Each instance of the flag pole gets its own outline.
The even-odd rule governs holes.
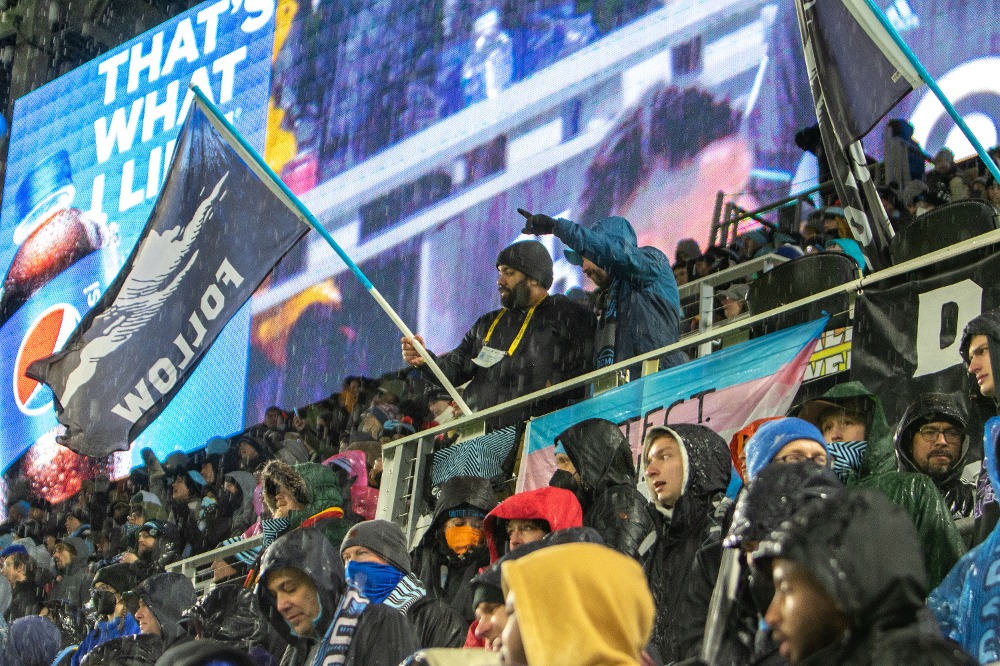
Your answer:
[[[277,196],[305,223],[318,232],[348,267],[362,285],[381,307],[404,336],[411,339],[414,347],[438,381],[445,389],[464,415],[471,415],[472,411],[446,376],[429,352],[419,343],[411,330],[362,271],[333,238],[329,232],[276,174],[253,147],[247,143],[238,131],[221,113],[212,101],[194,84],[189,87],[209,119],[236,152],[271,191]]]
[[[977,154],[996,181],[1000,184],[1000,170],[976,137],[933,78],[899,34],[885,15],[873,0],[865,0],[867,5],[877,19],[906,57],[922,79],[937,98],[974,148]]]

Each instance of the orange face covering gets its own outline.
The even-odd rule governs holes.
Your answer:
[[[482,529],[469,526],[454,526],[445,529],[445,538],[448,546],[458,555],[463,555],[469,550],[480,544],[483,538],[483,534]]]

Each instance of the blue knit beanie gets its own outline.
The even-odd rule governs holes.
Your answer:
[[[800,439],[812,440],[820,444],[828,454],[828,447],[822,434],[817,427],[803,419],[789,417],[766,422],[762,425],[747,443],[745,448],[746,458],[747,480],[751,481],[762,468],[771,462],[781,449],[790,442]]]

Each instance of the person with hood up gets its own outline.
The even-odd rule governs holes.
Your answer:
[[[744,485],[748,482],[746,468],[746,445],[762,424],[783,417],[767,417],[765,418],[757,419],[746,425],[735,433],[729,442],[729,446],[733,468]]]
[[[594,529],[583,527],[571,527],[551,532],[538,541],[527,543],[507,553],[480,572],[471,582],[473,589],[473,606],[476,620],[470,627],[466,639],[465,648],[482,648],[499,653],[502,632],[506,623],[507,615],[501,577],[502,566],[506,562],[521,558],[541,548],[567,543],[595,543],[603,545],[603,540]]]
[[[85,635],[73,657],[72,665],[77,666],[88,653],[98,646],[116,638],[140,633],[140,627],[124,601],[124,595],[132,591],[139,582],[129,565],[120,563],[102,567],[95,575],[91,591],[90,604],[96,616],[95,626]]]
[[[263,661],[269,658],[276,663],[287,647],[287,643],[265,618],[258,598],[251,589],[244,587],[243,580],[232,580],[215,585],[190,608],[184,611],[180,623],[188,634],[198,642],[214,642],[240,649]]]
[[[373,603],[355,588],[348,586],[342,562],[333,544],[316,528],[299,528],[279,537],[265,552],[255,590],[267,619],[289,643],[280,666],[309,666],[326,663],[327,658],[348,666],[395,666],[418,648],[418,641],[411,626],[402,613],[384,604]]]
[[[336,466],[345,472],[350,479],[349,490],[351,508],[353,512],[366,520],[374,519],[378,501],[379,489],[369,485],[368,479],[369,475],[366,456],[363,451],[351,450],[336,454],[324,460],[323,464]]]
[[[132,567],[137,579],[144,580],[154,575],[165,571],[165,566],[178,559],[176,547],[177,529],[172,523],[155,520],[150,520],[143,524],[138,534],[136,552],[125,552],[120,560]]]
[[[265,548],[278,536],[301,526],[319,526],[334,546],[338,547],[349,526],[344,519],[343,500],[340,481],[336,473],[328,467],[315,463],[301,463],[292,467],[279,460],[270,460],[262,472],[264,502],[273,517],[263,523]]]
[[[486,542],[490,553],[490,562],[494,563],[502,556],[525,544],[538,541],[551,532],[573,527],[582,527],[582,509],[574,493],[564,489],[549,486],[515,494],[501,502],[487,514],[483,525]]]
[[[472,592],[469,582],[481,568],[489,565],[489,553],[483,534],[483,519],[497,504],[491,484],[484,478],[458,475],[442,484],[430,525],[411,555],[414,574],[424,583],[428,595],[445,601],[469,623],[474,619],[471,610]]]
[[[969,322],[964,330],[959,349],[960,353],[970,375],[976,383],[979,393],[993,402],[995,413],[1000,415],[1000,393],[998,393],[992,367],[1000,367],[1000,309],[994,309],[983,313]],[[988,471],[984,465],[977,480],[976,501],[974,510],[975,524],[971,543],[975,545],[981,542],[992,533],[1000,518],[1000,507]]]
[[[0,654],[0,666],[50,666],[60,650],[60,631],[51,621],[39,616],[27,616],[14,621],[10,627],[9,640]]]
[[[48,596],[49,600],[65,600],[81,608],[90,596],[90,576],[87,570],[86,559],[86,543],[78,537],[68,537],[56,542],[52,555],[56,568],[56,575],[54,583]]]
[[[926,576],[917,534],[906,513],[873,489],[845,490],[813,502],[761,543],[753,555],[754,566],[765,575],[770,572],[775,592],[764,618],[781,653],[794,664],[877,664],[885,666],[923,664],[974,664],[956,645],[944,639],[935,625],[925,615]]]
[[[224,538],[241,534],[255,522],[257,517],[254,511],[253,502],[253,493],[257,482],[250,473],[242,471],[235,471],[227,473],[223,478],[218,498],[219,514],[230,517],[228,533]],[[219,539],[215,541],[207,541],[207,544],[213,546],[224,539]]]
[[[591,543],[571,543],[541,549],[524,557],[503,564],[502,573],[508,617],[502,636],[501,657],[506,666],[576,666],[583,664],[639,665],[653,625],[654,602],[640,565],[632,559],[605,546]]]
[[[190,470],[179,470],[177,476],[172,480],[170,510],[168,515],[171,522],[178,527],[177,549],[183,558],[202,552],[205,548],[203,527],[199,523],[199,513],[203,505],[203,496],[207,487],[206,481],[199,472]]]
[[[996,610],[1000,605],[1000,583],[993,572],[1000,557],[1000,527],[995,527],[990,535],[966,554],[928,598],[928,606],[936,618],[944,635],[957,643],[983,664],[1000,661],[1000,641],[997,637],[997,621]],[[992,417],[986,423],[984,439],[985,458],[984,464],[994,487],[1000,487],[1000,448],[1000,417]]]
[[[291,431],[285,434],[280,447],[275,454],[275,458],[284,462],[290,465],[294,465],[305,462],[310,462],[310,451],[299,433]]]
[[[203,640],[195,642],[188,643],[170,648],[156,662],[156,666],[258,666],[259,662],[243,651],[221,642],[210,640]]]
[[[926,393],[920,395],[908,405],[898,425],[894,439],[899,471],[925,474],[930,477],[942,495],[962,533],[971,535],[973,510],[975,503],[975,486],[963,480],[963,474],[969,449],[969,438],[967,432],[968,415],[964,402],[953,394]]]
[[[141,583],[134,592],[138,600],[138,608],[134,615],[142,633],[156,635],[161,638],[164,650],[181,643],[191,640],[180,623],[183,612],[192,606],[198,600],[191,580],[179,572],[167,572],[152,576]]]
[[[724,498],[730,477],[730,452],[725,440],[705,426],[689,424],[651,427],[644,436],[642,460],[651,499],[649,514],[655,529],[655,540],[642,555],[641,559],[656,605],[652,640],[665,664],[680,659],[678,627],[685,611],[683,604],[691,579],[692,564],[699,549],[712,533],[722,531],[719,522],[720,506],[731,503]]]
[[[917,529],[923,549],[930,588],[938,584],[966,550],[965,544],[947,506],[931,479],[924,474],[904,473],[896,470],[892,430],[887,421],[880,400],[859,382],[848,382],[833,387],[819,398],[805,403],[797,411],[797,415],[820,429],[828,445],[834,467],[849,488],[870,488],[880,491],[894,503],[906,510]]]
[[[701,657],[708,663],[745,664],[783,664],[787,662],[778,653],[778,646],[772,642],[761,621],[773,597],[770,579],[754,572],[750,566],[749,556],[762,541],[810,502],[844,490],[843,484],[829,468],[818,466],[812,461],[765,465],[739,496],[726,539],[715,550],[703,549],[698,556],[714,561],[714,566],[700,564],[691,576],[698,576],[702,584],[689,588],[697,593],[688,596],[679,631],[683,648],[682,655],[688,658]],[[709,578],[705,572],[718,572]]]
[[[442,371],[455,386],[470,382],[462,394],[471,410],[482,410],[561,382],[587,372],[592,366],[594,317],[584,306],[558,294],[548,295],[553,282],[553,263],[548,250],[539,241],[527,240],[511,244],[499,253],[496,263],[501,309],[487,313],[478,319],[456,348],[436,359]],[[497,429],[519,423],[532,414],[542,414],[565,405],[566,396],[561,396],[554,402],[549,400],[490,419],[490,429]],[[415,349],[410,338],[402,338],[402,356],[405,363],[418,368],[434,384],[438,384]],[[423,338],[415,337],[423,345]]]
[[[442,600],[429,598],[423,584],[413,575],[405,537],[401,528],[394,523],[383,520],[371,520],[356,524],[349,530],[340,548],[348,581],[358,587],[371,603],[384,604],[403,613],[412,625],[422,648],[437,647],[462,647],[468,626],[459,613]]]
[[[625,218],[616,216],[604,218],[589,226],[518,209],[527,220],[522,233],[538,235],[553,234],[570,248],[564,252],[568,261],[579,266],[598,288],[595,310],[598,322],[595,340],[595,367],[604,367],[671,344],[679,340],[681,308],[677,284],[668,257],[652,246],[639,247],[635,230]],[[677,365],[685,360],[682,354],[675,352],[660,359],[660,369]]]
[[[587,419],[563,431],[556,439],[555,457],[558,468],[550,481],[550,485],[570,490],[575,493],[583,510],[583,525],[595,529],[609,547],[632,557],[638,558],[640,544],[655,528],[646,508],[647,501],[637,489],[637,476],[632,451],[620,428],[610,421],[602,419]]]

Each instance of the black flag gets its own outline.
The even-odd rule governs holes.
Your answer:
[[[922,84],[918,73],[895,43],[864,0],[795,0],[807,71],[826,157],[847,219],[855,237],[876,269],[888,265],[888,247],[892,234],[885,212],[869,173],[860,139],[908,93]]]
[[[178,143],[168,176],[138,244],[112,285],[71,336],[61,352],[31,364],[27,375],[49,385],[55,393],[58,419],[68,430],[60,442],[81,454],[100,457],[125,448],[157,417],[181,388],[222,329],[248,299],[282,256],[309,230],[285,202],[256,175],[218,133],[199,103],[193,105]]]

